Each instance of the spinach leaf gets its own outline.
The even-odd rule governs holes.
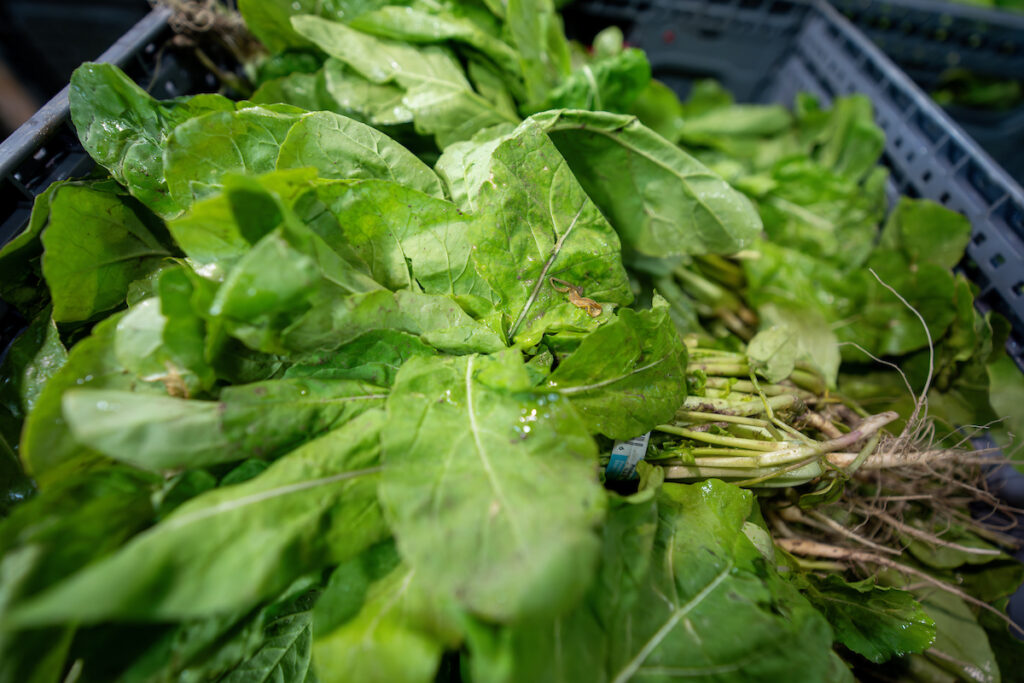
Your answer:
[[[383,433],[384,464],[380,495],[391,521],[401,554],[415,575],[438,596],[453,598],[473,612],[496,621],[560,612],[574,603],[584,590],[578,577],[590,574],[599,548],[594,530],[603,513],[603,499],[594,475],[596,448],[569,402],[555,395],[537,397],[530,392],[529,378],[518,352],[508,351],[493,357],[413,358],[401,368],[388,401],[388,421]]]
[[[112,458],[149,470],[166,470],[197,467],[254,457],[270,459],[343,424],[363,412],[382,405],[387,393],[378,387],[350,380],[289,379],[226,387],[217,401],[189,400],[167,396],[141,396],[125,391],[83,390],[66,392],[63,399],[64,415],[76,440]]]
[[[549,91],[571,72],[571,64],[568,42],[564,35],[560,18],[556,12],[552,0],[508,0],[506,4],[506,23],[507,29],[519,54],[520,66],[524,78],[526,100],[531,103],[541,102]]]
[[[410,358],[418,356],[432,356],[437,353],[434,349],[412,334],[389,329],[381,329],[366,332],[334,351],[309,358],[300,364],[293,365],[286,370],[285,377],[311,377],[321,379],[347,379],[360,380],[380,386],[391,386],[400,367]]]
[[[338,59],[372,82],[380,84],[395,83],[406,91],[402,103],[412,112],[417,131],[435,136],[440,147],[469,138],[478,130],[503,122],[517,123],[517,119],[497,109],[491,102],[474,92],[461,67],[451,52],[444,47],[432,46],[419,49],[404,43],[374,37],[337,22],[333,22],[313,16],[297,16],[292,21],[294,28],[333,57]]]
[[[499,37],[497,27],[484,25],[477,17],[461,16],[428,3],[423,3],[419,6],[400,7],[391,4],[362,14],[346,23],[353,28],[378,37],[418,44],[428,44],[455,41],[466,44],[488,57],[507,74],[516,75],[519,69],[519,54]],[[472,6],[468,3],[462,6],[454,4],[448,7],[466,9]]]
[[[8,347],[0,367],[0,406],[7,409],[11,415],[21,421],[32,410],[43,388],[49,380],[66,363],[68,354],[48,310],[43,310]]]
[[[340,109],[340,113],[377,127],[392,126],[413,122],[413,114],[402,102],[405,90],[393,84],[380,84],[369,80],[350,68],[342,61],[332,58],[325,63],[324,70],[327,92]]]
[[[75,441],[62,414],[61,403],[64,392],[73,388],[91,388],[120,389],[145,393],[165,392],[164,388],[138,383],[134,375],[125,369],[117,359],[114,346],[116,331],[121,315],[115,314],[95,326],[90,336],[82,340],[71,349],[66,362],[44,385],[31,412],[27,416],[22,436],[20,455],[26,470],[43,488],[103,460],[100,455]]]
[[[280,148],[275,167],[280,169],[314,167],[322,178],[377,178],[394,181],[433,196],[444,197],[439,178],[410,152],[377,130],[351,119],[327,112],[315,112],[303,116],[288,133]]]
[[[581,109],[622,113],[628,112],[633,103],[651,81],[651,66],[642,50],[631,48],[622,52],[586,63],[574,71],[549,93],[537,111],[556,109]]]
[[[676,331],[665,302],[656,302],[654,309],[637,313],[629,309],[621,310],[616,319],[602,326],[584,338],[577,349],[547,379],[543,389],[567,397],[585,420],[589,429],[614,439],[627,440],[651,430],[656,425],[670,421],[686,397],[685,375],[687,356],[686,348]]]
[[[50,201],[55,192],[66,183],[75,181],[61,181],[53,183],[35,198],[28,223],[23,230],[0,248],[0,271],[5,275],[0,282],[0,297],[3,301],[16,307],[25,315],[32,316],[47,302],[40,302],[39,285],[41,278],[39,259],[42,253],[41,234],[49,219]]]
[[[379,457],[378,434],[384,419],[382,411],[370,411],[340,428],[286,455],[257,477],[241,484],[209,491],[183,504],[163,521],[136,537],[115,553],[88,566],[24,604],[11,614],[12,623],[24,627],[67,622],[92,623],[109,619],[158,620],[197,618],[251,607],[281,591],[298,576],[353,555],[387,534],[375,500]]]
[[[619,244],[614,232],[576,181],[563,158],[537,125],[526,123],[495,147],[490,158],[487,179],[469,190],[478,213],[490,218],[474,224],[471,239],[475,269],[497,295],[497,308],[503,314],[502,328],[508,340],[526,346],[534,345],[545,332],[563,329],[587,331],[610,319],[612,306],[629,304],[632,298],[619,255]],[[580,297],[598,303],[588,308]],[[579,294],[573,304],[572,292]]]
[[[872,578],[850,583],[845,581],[839,576],[832,574],[822,579],[807,574],[798,584],[811,603],[828,619],[836,634],[837,640],[851,650],[877,663],[910,653],[922,652],[930,646],[935,638],[935,623],[910,593],[893,588],[878,586]]]
[[[202,115],[184,122],[173,130],[167,140],[164,152],[165,174],[169,194],[179,207],[187,208],[197,200],[214,194],[219,187],[221,178],[228,172],[255,174],[265,173],[275,169],[279,152],[289,131],[303,116],[302,110],[281,105],[243,107],[237,111],[220,111]]]
[[[325,682],[363,681],[374,683],[433,681],[444,649],[458,645],[460,638],[459,615],[453,604],[433,597],[420,574],[403,565],[399,566],[369,586],[359,613],[335,628],[317,634],[314,644],[315,668],[319,679]]]
[[[166,245],[166,230],[160,222],[132,203],[115,183],[102,181],[92,185],[76,184],[61,186],[50,199],[49,219],[42,236],[43,247],[42,270],[53,300],[53,319],[58,322],[83,321],[123,303],[130,283],[144,276],[174,252]]]
[[[202,95],[159,102],[139,87],[117,67],[111,64],[85,63],[72,74],[69,95],[71,117],[85,149],[98,164],[104,167],[138,199],[161,217],[170,217],[178,214],[183,207],[173,194],[168,194],[163,151],[169,136],[178,125],[190,119],[207,113],[234,111],[236,103],[218,95]]]
[[[761,230],[761,222],[751,202],[702,164],[643,125],[633,117],[596,112],[560,111],[535,115],[532,120],[548,133],[584,189],[615,227],[625,246],[647,255],[659,257],[706,253],[732,253],[746,247]],[[606,169],[619,169],[610,175]]]

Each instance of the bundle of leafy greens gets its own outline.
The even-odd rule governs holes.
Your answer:
[[[829,109],[804,96],[793,107],[738,105],[714,83],[699,83],[686,103],[652,78],[646,57],[609,28],[586,50],[567,41],[550,1],[373,2],[248,0],[239,3],[247,24],[272,54],[246,65],[255,88],[245,100],[210,94],[158,102],[111,65],[85,64],[71,78],[72,121],[98,169],[92,177],[56,183],[38,197],[27,229],[0,251],[0,295],[30,320],[0,364],[0,435],[5,517],[0,524],[0,681],[401,681],[854,680],[998,680],[1021,656],[1005,604],[1024,576],[1006,531],[970,515],[969,503],[1013,513],[983,488],[986,458],[966,445],[963,426],[1001,421],[993,434],[1007,447],[1021,420],[1023,380],[1003,350],[1007,323],[974,308],[972,283],[953,272],[971,231],[963,218],[929,202],[903,199],[887,213],[882,136],[863,97],[838,98]],[[646,461],[623,466],[616,453],[647,433]]]

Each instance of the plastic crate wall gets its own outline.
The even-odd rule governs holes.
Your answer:
[[[877,122],[887,135],[883,161],[891,171],[890,193],[931,199],[966,215],[974,231],[961,269],[979,286],[978,306],[984,310],[996,309],[1010,320],[1014,329],[1007,349],[1024,370],[1024,191],[899,69],[830,6],[792,0],[597,0],[572,7],[565,24],[581,31],[593,31],[612,23],[623,27],[628,42],[647,51],[655,75],[684,96],[696,78],[716,78],[741,101],[791,103],[798,92],[811,92],[826,102],[838,95],[861,92],[874,102]]]
[[[927,92],[938,87],[941,74],[948,68],[959,67],[987,77],[1024,81],[1024,14],[931,0],[831,0],[832,4],[860,29]],[[1006,111],[994,111],[950,105],[946,111],[1020,183],[1024,185],[1024,156],[1018,152],[1024,145],[1024,103]]]

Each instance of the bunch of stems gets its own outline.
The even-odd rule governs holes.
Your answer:
[[[879,442],[880,430],[899,416],[889,411],[872,416],[840,396],[830,395],[821,376],[808,366],[797,367],[783,383],[765,383],[758,380],[743,353],[703,348],[690,339],[690,374],[702,395],[689,396],[670,423],[659,425],[654,430],[668,437],[652,460],[665,469],[666,479],[688,481],[717,477],[743,486],[788,487],[811,481],[831,471],[843,476],[850,476],[872,456]],[[834,403],[845,404],[852,419],[847,421],[825,416],[817,410]]]

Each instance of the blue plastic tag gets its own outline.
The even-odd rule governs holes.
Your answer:
[[[636,478],[636,465],[645,458],[650,436],[650,432],[624,442],[616,442],[606,468],[606,478],[612,480],[626,480]]]

